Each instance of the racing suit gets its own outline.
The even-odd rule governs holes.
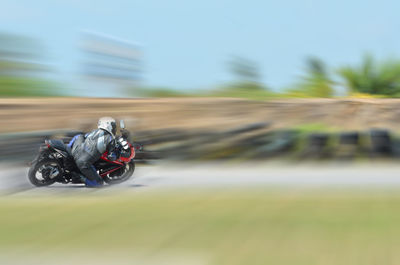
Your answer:
[[[97,129],[85,135],[77,135],[73,138],[69,144],[70,149],[71,147],[71,152],[77,166],[81,172],[86,178],[84,181],[86,185],[91,186],[95,186],[103,184],[103,180],[102,179],[93,165],[102,155],[106,150],[108,153],[108,159],[112,161],[116,160],[118,157],[118,149],[116,146],[116,142],[114,138],[110,133],[105,130],[101,129]]]

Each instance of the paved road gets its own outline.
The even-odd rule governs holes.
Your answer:
[[[337,187],[400,188],[400,164],[390,163],[384,163],[340,164],[336,163],[320,164],[293,164],[272,162],[261,164],[220,164],[216,163],[200,164],[177,163],[173,164],[164,162],[156,165],[138,165],[133,179],[125,183],[112,187],[113,188],[150,190],[171,188],[184,189],[189,187],[196,188],[229,187],[257,187],[261,186],[272,187]],[[68,185],[58,184],[48,187],[39,189],[32,186],[27,179],[28,168],[14,165],[1,164],[0,169],[0,193],[7,194],[34,192],[69,192],[73,190],[85,192],[89,190],[77,185]]]

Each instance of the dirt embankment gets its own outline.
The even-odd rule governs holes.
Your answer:
[[[215,130],[224,129],[254,122],[270,122],[273,128],[293,127],[304,124],[319,123],[347,130],[361,130],[376,127],[389,129],[393,131],[400,131],[400,100],[394,99],[293,99],[262,101],[250,101],[238,99],[204,98],[133,99],[99,99],[77,98],[3,99],[0,102],[0,133],[39,130],[65,129],[70,128],[87,130],[96,124],[96,119],[102,116],[111,116],[127,120],[128,126],[140,130],[173,128],[184,129],[204,129],[211,128]]]

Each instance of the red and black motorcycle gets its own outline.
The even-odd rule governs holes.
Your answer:
[[[36,186],[47,186],[57,182],[66,184],[71,183],[77,184],[82,182],[80,176],[80,172],[75,163],[74,159],[71,154],[70,148],[61,140],[45,140],[45,144],[41,146],[39,153],[36,158],[32,161],[28,176],[31,183]],[[135,164],[134,160],[135,154],[135,149],[132,143],[128,142],[129,133],[123,133],[122,136],[116,137],[117,146],[120,148],[121,152],[120,158],[114,161],[107,160],[107,151],[102,155],[99,160],[94,163],[94,165],[100,175],[107,184],[115,184],[123,182],[127,180],[132,176],[135,169]],[[121,119],[120,126],[121,130],[127,131],[124,127],[124,123]]]

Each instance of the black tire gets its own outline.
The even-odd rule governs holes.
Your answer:
[[[43,173],[40,171],[44,169],[42,168],[51,167],[58,167],[58,169],[61,173],[61,169],[59,164],[57,160],[53,159],[44,159],[32,165],[30,169],[29,168],[28,177],[29,179],[32,184],[38,187],[47,186],[52,184],[56,181],[55,179],[51,179],[47,176],[43,176]],[[38,173],[41,178],[40,180],[38,177]]]
[[[126,181],[131,178],[135,170],[135,163],[133,160],[126,165],[124,170],[121,175],[108,176],[104,177],[104,180],[107,184],[112,185],[121,183]]]

